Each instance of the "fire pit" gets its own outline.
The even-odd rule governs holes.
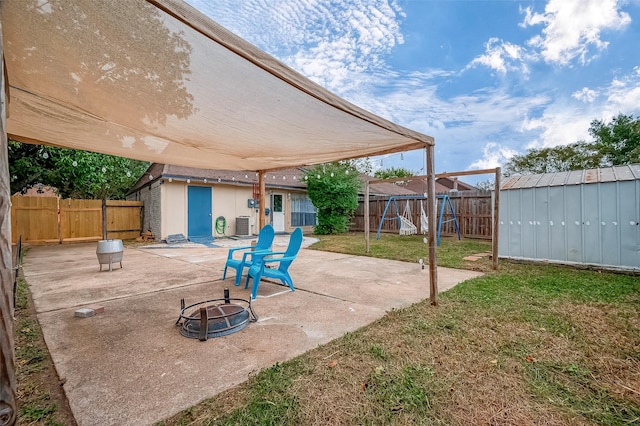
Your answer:
[[[224,298],[204,301],[185,306],[184,299],[181,299],[181,310],[180,315],[175,325],[180,326],[180,334],[189,338],[197,338],[202,341],[206,341],[209,338],[224,336],[244,329],[249,323],[257,321],[257,317],[253,311],[250,300],[234,298],[230,298],[228,289],[224,289]]]

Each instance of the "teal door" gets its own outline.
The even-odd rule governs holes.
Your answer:
[[[212,194],[211,187],[195,186],[188,186],[188,238],[191,239],[194,237],[212,237]]]

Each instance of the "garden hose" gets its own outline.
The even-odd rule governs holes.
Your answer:
[[[216,219],[215,226],[215,230],[216,234],[223,235],[225,235],[226,229],[226,220],[224,216],[220,216]]]

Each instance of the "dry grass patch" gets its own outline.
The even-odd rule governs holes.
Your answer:
[[[626,425],[640,422],[638,387],[640,352],[639,312],[640,308],[640,281],[636,277],[547,266],[521,265],[502,262],[500,270],[461,284],[441,295],[439,307],[432,307],[426,301],[401,310],[394,310],[378,321],[286,363],[264,370],[240,388],[211,401],[235,399],[235,403],[225,404],[225,413],[211,409],[213,402],[193,408],[198,413],[198,424],[333,424],[526,425]],[[332,249],[345,250],[356,242],[338,238]],[[192,424],[189,415],[183,414],[172,419],[166,424]],[[456,245],[448,251],[453,254],[462,246]]]

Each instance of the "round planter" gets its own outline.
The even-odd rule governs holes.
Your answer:
[[[123,245],[122,240],[118,239],[109,239],[107,240],[102,240],[98,241],[96,252],[99,264],[100,264],[100,271],[102,271],[102,264],[109,264],[109,271],[112,271],[112,263],[119,263],[122,269]]]

